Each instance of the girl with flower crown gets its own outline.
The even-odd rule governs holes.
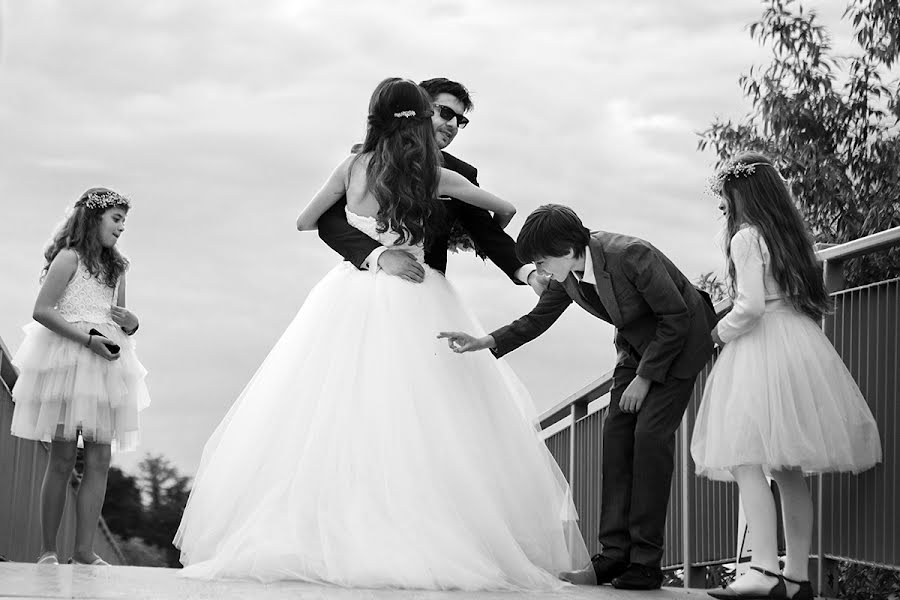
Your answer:
[[[589,556],[575,524],[574,509],[565,479],[531,424],[528,393],[505,364],[488,355],[455,356],[435,336],[448,327],[481,328],[443,275],[424,264],[424,242],[442,210],[442,194],[491,210],[503,226],[512,218],[514,207],[440,166],[431,120],[431,98],[411,81],[393,78],[382,81],[371,97],[366,139],[361,154],[344,159],[298,219],[299,230],[313,229],[319,216],[346,193],[348,222],[382,244],[409,252],[423,265],[425,280],[415,284],[379,271],[360,271],[348,262],[340,263],[312,290],[297,315],[207,443],[175,543],[181,550],[185,575],[195,577],[244,577],[262,580],[295,579],[354,587],[490,590],[547,590],[565,585],[555,574],[586,562]]]
[[[46,263],[33,314],[35,322],[25,327],[26,336],[13,361],[20,373],[12,395],[15,405],[10,432],[17,437],[50,443],[50,452],[41,492],[42,550],[38,564],[59,564],[57,540],[79,437],[84,443],[84,473],[77,492],[74,554],[69,561],[77,564],[106,565],[93,551],[93,541],[106,491],[106,481],[112,450],[133,450],[139,439],[138,413],[150,403],[144,380],[146,371],[136,357],[130,336],[138,330],[138,319],[125,305],[125,276],[129,263],[116,248],[131,204],[126,198],[106,188],[91,188],[82,195],[45,250]]]
[[[709,593],[715,598],[785,598],[807,600],[814,598],[807,570],[811,542],[813,509],[804,476],[809,473],[865,471],[881,460],[881,447],[876,423],[854,380],[821,329],[820,322],[831,306],[808,232],[786,185],[768,157],[747,152],[720,170],[714,186],[727,222],[728,245],[726,255],[735,305],[711,333],[714,339],[723,349],[705,387],[690,448],[699,474],[715,480],[737,480],[752,542],[752,563],[749,571],[724,590]],[[787,554],[783,573],[779,572],[776,511],[766,474],[776,481],[781,499]]]

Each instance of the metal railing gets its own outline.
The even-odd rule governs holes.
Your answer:
[[[822,326],[863,392],[879,427],[884,453],[883,463],[859,475],[834,474],[815,476],[811,481],[817,517],[812,547],[817,564],[819,590],[823,589],[825,573],[834,567],[833,560],[847,560],[900,569],[900,412],[897,405],[900,398],[900,277],[852,289],[844,289],[844,262],[863,255],[900,246],[900,227],[816,252],[823,264],[826,283],[837,308]],[[664,569],[684,569],[685,588],[702,584],[701,567],[736,561],[739,498],[736,484],[696,478],[689,449],[691,435],[705,382],[716,359],[717,352],[697,379],[692,398],[676,436],[675,466],[666,526],[666,543],[663,561]],[[607,414],[613,373],[609,372],[539,416],[545,441],[571,484],[582,531],[592,553],[600,550],[596,537],[600,513],[602,426]],[[730,300],[716,304],[719,317],[731,309]]]

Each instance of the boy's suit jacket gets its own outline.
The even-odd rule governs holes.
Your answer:
[[[637,374],[660,384],[670,375],[679,378],[693,378],[705,365],[712,353],[713,345],[710,333],[717,320],[709,295],[697,289],[665,255],[646,241],[629,236],[599,231],[592,233],[589,245],[593,271],[596,278],[596,286],[582,283],[572,274],[562,283],[552,281],[534,309],[528,314],[491,334],[496,342],[494,353],[499,357],[532,340],[550,327],[573,301],[592,314],[616,327],[617,365],[636,366]]]

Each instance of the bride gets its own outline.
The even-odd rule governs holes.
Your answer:
[[[294,319],[208,441],[176,539],[187,577],[209,578],[293,579],[355,587],[485,590],[548,590],[564,585],[555,575],[589,561],[566,481],[529,420],[530,397],[505,363],[485,354],[454,355],[435,337],[438,330],[482,330],[443,275],[425,266],[425,280],[417,285],[381,272],[360,271],[345,261],[329,272],[310,293]],[[390,77],[379,84],[370,101],[367,134],[361,154],[344,159],[299,217],[298,230],[313,230],[321,214],[346,193],[348,222],[385,245],[407,250],[423,263],[423,241],[443,210],[439,196],[451,196],[489,210],[504,227],[516,212],[512,205],[476,187],[452,171],[442,169],[431,125],[431,102],[427,94],[411,81]]]

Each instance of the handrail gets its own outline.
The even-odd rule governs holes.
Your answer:
[[[900,245],[900,227],[896,227],[848,242],[818,250],[815,254],[820,261],[836,266],[847,260],[870,253]],[[542,430],[573,414],[573,410],[585,416],[587,404],[609,392],[612,386],[612,369],[599,378],[574,393],[539,415],[538,421]],[[730,297],[715,303],[716,314],[719,318],[733,306]]]
[[[613,370],[609,370],[600,377],[540,414],[537,419],[540,425],[541,430],[545,430],[552,425],[572,414],[572,406],[584,406],[585,410],[581,412],[586,415],[586,408],[589,403],[611,391]],[[714,308],[718,319],[730,310],[733,304],[731,298],[725,298],[715,304]]]
[[[570,414],[572,405],[582,405],[586,408],[587,404],[609,392],[612,386],[612,380],[613,370],[610,370],[594,381],[588,384],[553,407],[545,411],[538,416],[538,420],[541,428],[543,430],[566,417]]]
[[[900,245],[900,226],[841,244],[836,245],[820,250],[816,253],[819,260],[828,262],[849,260],[870,253]]]

